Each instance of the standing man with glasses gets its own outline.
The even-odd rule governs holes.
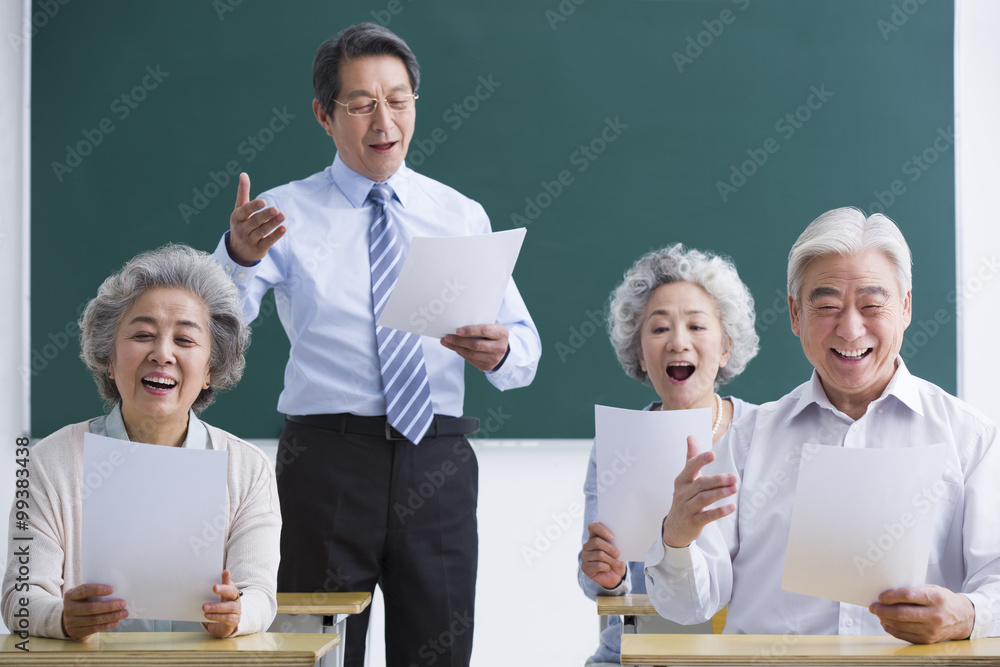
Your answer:
[[[249,177],[241,174],[235,210],[215,254],[244,294],[244,316],[254,320],[263,294],[272,288],[291,347],[278,409],[286,415],[277,457],[278,488],[283,517],[278,591],[372,591],[378,583],[385,600],[387,665],[468,665],[471,658],[478,545],[477,524],[478,466],[466,436],[478,430],[478,419],[463,417],[465,361],[481,371],[500,391],[530,384],[542,350],[538,333],[513,281],[508,286],[496,323],[471,323],[439,341],[379,327],[375,324],[414,236],[455,236],[488,233],[491,225],[482,206],[444,185],[410,170],[403,162],[414,128],[419,72],[417,61],[405,42],[384,27],[369,23],[354,25],[321,45],[314,60],[314,115],[338,148],[333,164],[324,171],[271,190],[249,202]],[[347,620],[346,666],[363,666],[368,610]]]

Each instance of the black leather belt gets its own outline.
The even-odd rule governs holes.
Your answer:
[[[407,438],[389,424],[385,416],[360,416],[347,413],[338,414],[286,415],[288,421],[339,432],[383,437],[387,440],[406,440]],[[470,417],[455,417],[435,415],[425,437],[468,435],[478,431],[480,422],[478,418]]]

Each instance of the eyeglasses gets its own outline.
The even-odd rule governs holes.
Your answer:
[[[372,115],[377,109],[380,100],[373,98],[358,98],[345,103],[339,101],[335,99],[332,101],[346,108],[347,113],[352,116],[365,116]],[[408,110],[413,107],[415,101],[419,96],[415,94],[397,95],[384,100],[388,107],[393,112],[403,112]]]

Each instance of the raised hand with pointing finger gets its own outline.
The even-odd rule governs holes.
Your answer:
[[[250,182],[249,175],[244,172],[239,175],[238,189],[235,207],[230,220],[230,234],[227,240],[227,249],[232,259],[243,266],[250,266],[261,260],[267,252],[286,232],[287,228],[281,224],[285,219],[284,214],[275,207],[268,207],[263,199],[249,200]]]

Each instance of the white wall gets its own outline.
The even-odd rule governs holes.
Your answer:
[[[23,18],[29,14],[30,0],[0,3],[0,99],[5,100],[0,106],[0,286],[0,312],[4,324],[0,328],[0,379],[0,466],[0,540],[6,545],[7,529],[7,512],[13,497],[16,438],[29,432],[27,401],[29,386],[18,371],[18,366],[27,358],[29,313],[27,276],[29,267],[28,206],[29,115],[30,51],[27,44],[10,41],[10,35],[22,36]]]
[[[473,440],[480,470],[480,492],[478,514],[480,541],[473,665],[488,667],[495,665],[544,665],[548,667],[580,667],[597,648],[599,621],[594,603],[586,599],[577,584],[576,570],[583,526],[584,499],[582,487],[592,444],[590,440]],[[385,664],[383,604],[377,588],[371,606],[368,659],[372,667]],[[277,440],[253,440],[274,462],[277,450]]]
[[[958,395],[977,407],[995,421],[1000,421],[998,381],[1000,377],[1000,356],[996,352],[996,340],[1000,327],[1000,250],[1000,226],[994,198],[1000,181],[1000,128],[996,123],[1000,110],[1000,49],[996,40],[1000,30],[1000,3],[995,0],[956,0],[956,160],[958,301]]]

